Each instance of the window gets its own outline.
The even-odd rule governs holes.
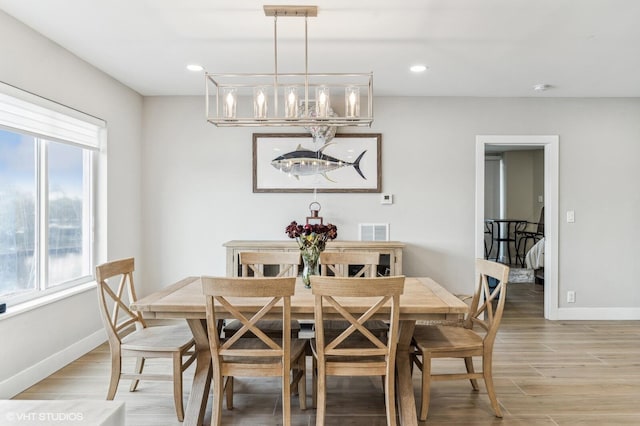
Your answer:
[[[13,304],[91,281],[93,274],[96,243],[93,228],[95,222],[94,193],[94,171],[100,139],[104,125],[100,126],[59,112],[65,108],[29,94],[16,97],[3,93],[4,86],[0,86],[0,298]],[[38,103],[24,101],[30,97]],[[77,117],[78,112],[70,110]]]

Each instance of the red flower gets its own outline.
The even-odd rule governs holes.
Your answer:
[[[334,240],[337,236],[337,227],[332,224],[313,224],[298,225],[296,221],[292,221],[285,229],[285,233],[291,238],[295,238],[297,241],[300,248],[316,247],[323,251],[327,240]]]
[[[290,225],[286,227],[285,231],[289,237],[290,238],[296,238],[302,234],[303,227],[302,226],[297,224],[297,222],[293,221],[292,221]]]

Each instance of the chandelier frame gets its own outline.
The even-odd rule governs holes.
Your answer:
[[[308,73],[308,17],[317,17],[317,6],[272,6],[264,5],[265,16],[274,16],[274,73],[205,73],[206,111],[207,121],[219,127],[260,127],[279,126],[306,127],[323,126],[344,127],[349,126],[370,127],[373,121],[373,73]],[[278,44],[277,31],[278,17],[305,17],[304,52],[305,71],[301,73],[278,73]],[[241,97],[251,99],[249,94],[254,89],[254,116],[238,116],[235,111]],[[336,112],[330,103],[331,95],[340,89],[345,90],[345,108]],[[321,90],[326,91],[328,103],[322,109],[318,109],[318,99],[312,99],[310,90]],[[292,100],[287,101],[285,92],[293,88],[295,95],[295,107],[291,105]],[[256,109],[256,89],[261,93],[260,106],[265,109]],[[283,98],[286,111],[280,111],[279,104],[279,96]],[[268,115],[267,108],[270,102],[273,107]],[[303,89],[299,99],[297,95],[298,89]],[[364,102],[359,98],[364,95]],[[357,93],[357,98],[351,93]]]

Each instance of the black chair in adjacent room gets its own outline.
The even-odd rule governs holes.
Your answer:
[[[531,222],[527,222],[524,229],[516,230],[515,234],[516,246],[516,261],[520,263],[525,268],[525,259],[528,249],[544,237],[544,207],[542,207],[540,214],[539,220],[537,223]],[[532,245],[528,245],[530,241]]]
[[[494,230],[494,222],[485,220],[484,225],[484,257],[487,261],[493,250]],[[487,244],[487,235],[489,238],[490,245]]]

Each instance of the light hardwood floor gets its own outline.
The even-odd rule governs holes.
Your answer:
[[[533,284],[511,284],[509,290],[503,322],[499,331],[494,354],[494,377],[498,396],[504,415],[502,420],[494,417],[486,392],[482,386],[479,393],[473,392],[468,381],[433,383],[428,425],[637,425],[640,421],[640,321],[545,321],[542,314],[543,298],[542,286]],[[109,372],[108,347],[104,344],[16,397],[22,399],[103,399],[107,391]],[[328,379],[327,425],[352,425],[375,426],[387,424],[380,378],[348,378],[332,377]],[[256,380],[238,379],[236,384],[233,410],[223,412],[223,425],[273,425],[282,424],[277,380],[263,379]],[[180,425],[175,416],[170,382],[142,382],[136,392],[128,393],[128,383],[121,383],[115,398],[126,402],[127,424],[131,426],[160,425]],[[292,398],[292,419],[294,425],[315,425],[314,409],[300,411],[297,398]],[[171,366],[159,360],[150,362],[147,368],[168,372]],[[440,360],[434,364],[434,369],[451,369],[462,365]],[[193,372],[193,366],[185,374],[185,399],[188,394]],[[419,370],[414,370],[414,387],[419,393]],[[204,421],[209,424],[210,411]]]

